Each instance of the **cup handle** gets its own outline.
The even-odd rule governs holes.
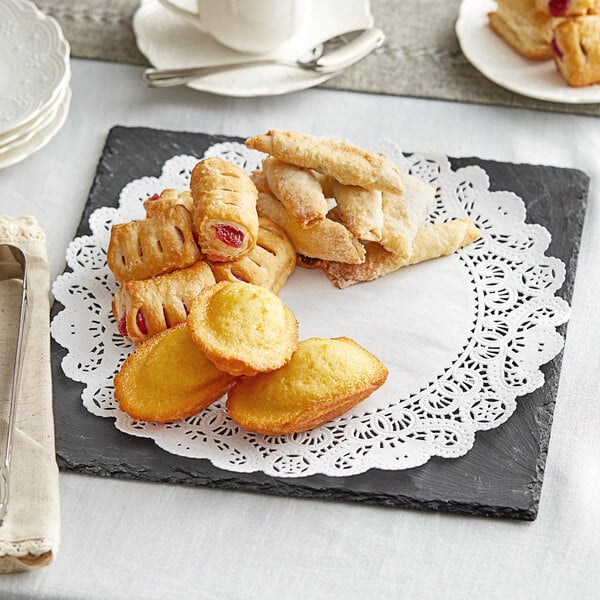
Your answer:
[[[206,32],[206,30],[200,19],[200,17],[198,13],[185,9],[179,6],[170,0],[159,0],[160,4],[175,14],[185,19],[199,29],[204,32]]]

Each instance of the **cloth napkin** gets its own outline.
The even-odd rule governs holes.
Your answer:
[[[0,243],[11,243],[21,248],[26,254],[28,277],[28,318],[26,323],[23,370],[17,405],[16,420],[9,476],[9,496],[8,512],[0,529],[0,572],[5,573],[37,569],[51,563],[58,549],[60,532],[60,517],[58,471],[55,458],[49,332],[49,266],[47,260],[45,235],[33,217],[16,218],[0,216]],[[16,344],[21,287],[8,282],[0,283],[0,411],[0,461],[3,456],[8,417],[8,408]]]

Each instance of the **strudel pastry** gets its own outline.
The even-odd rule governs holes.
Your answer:
[[[190,213],[181,205],[175,205],[147,219],[119,224],[112,227],[107,254],[107,264],[119,282],[144,279],[190,266],[200,259],[201,254],[194,237]]]
[[[556,23],[556,19],[536,9],[536,0],[497,0],[497,11],[488,13],[488,20],[491,27],[496,33],[516,51],[529,58],[544,60],[552,58],[552,53],[550,45],[553,27]]]
[[[114,315],[121,335],[129,337],[136,345],[164,330],[186,321],[188,312],[194,298],[206,287],[215,284],[215,278],[208,264],[203,261],[199,261],[190,267],[148,279],[126,281],[115,295],[112,306]]]
[[[278,368],[287,362],[298,345],[298,323],[293,313],[275,294],[263,287],[241,282],[223,281],[203,290],[193,302],[187,321],[193,339],[217,368],[230,374],[251,376]]]
[[[281,289],[295,268],[296,262],[296,254],[293,246],[283,229],[273,222],[263,217],[259,217],[259,232],[256,246],[247,254],[233,261],[212,264],[211,269],[217,281],[241,281],[262,286],[277,294]]]
[[[180,420],[196,414],[224,395],[234,382],[236,378],[217,369],[193,341],[186,325],[182,324],[158,334],[139,346],[136,351],[128,356],[114,380],[114,393],[120,408],[136,420],[163,422]]]
[[[556,28],[552,44],[555,62],[559,71],[570,86],[577,87],[600,83],[600,16],[586,16],[566,20]]]
[[[366,258],[364,264],[354,265],[332,262],[324,263],[322,268],[329,279],[337,287],[342,289],[361,282],[371,281],[406,266],[451,254],[479,238],[480,234],[478,230],[469,219],[462,219],[420,228],[413,242],[412,253],[409,258],[404,258],[388,251],[379,244],[374,242],[366,243]]]
[[[270,130],[265,134],[252,137],[245,141],[247,146],[268,154],[282,161],[308,169],[313,169],[346,185],[355,185],[371,189],[379,189],[397,193],[402,190],[402,182],[399,171],[392,161],[378,154],[364,150],[347,142],[329,138],[319,137],[294,131]]]
[[[275,198],[269,194],[259,193],[257,206],[259,214],[275,222],[285,231],[297,253],[308,257],[356,264],[364,261],[364,250],[362,244],[341,224],[326,218],[309,228],[302,228],[290,215],[286,208]]]
[[[276,436],[301,432],[313,429],[341,415],[366,398],[383,385],[387,378],[388,371],[384,364],[373,355],[354,341],[345,337],[331,339],[311,338],[301,341],[289,362],[276,371],[265,373],[237,382],[229,391],[226,406],[231,418],[246,430],[260,434]]]
[[[263,160],[262,166],[271,192],[287,209],[292,218],[302,227],[309,227],[324,219],[329,208],[329,204],[324,194],[320,183],[313,174],[311,170],[286,163],[272,157],[268,157]]]
[[[146,217],[148,218],[153,216],[176,204],[182,204],[186,209],[191,210],[193,200],[189,190],[181,191],[174,189],[168,188],[144,201],[143,205],[146,212]]]
[[[537,11],[555,17],[581,16],[589,14],[596,14],[600,13],[600,0],[535,0],[535,6]]]
[[[203,160],[196,165],[192,171],[190,183],[193,204],[191,212],[199,246],[210,261],[227,261],[232,260],[248,252],[255,246],[258,233],[258,217],[256,209],[257,192],[256,187],[248,175],[236,165],[217,157],[211,157]]]

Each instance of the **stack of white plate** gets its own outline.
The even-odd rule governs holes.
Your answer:
[[[47,144],[63,125],[68,113],[71,98],[70,81],[69,46],[57,22],[43,13],[32,3],[27,0],[0,0],[0,168],[14,164],[24,159]]]

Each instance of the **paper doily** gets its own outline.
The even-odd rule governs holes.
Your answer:
[[[68,377],[84,384],[82,403],[94,415],[113,418],[118,429],[131,435],[150,438],[168,453],[209,460],[218,468],[241,472],[261,471],[278,477],[298,477],[318,473],[334,476],[354,475],[372,468],[399,470],[421,465],[433,456],[456,457],[470,451],[477,431],[498,427],[510,417],[516,406],[516,399],[542,386],[544,379],[539,367],[555,357],[564,343],[555,328],[568,320],[570,306],[555,294],[564,281],[565,269],[562,261],[545,255],[551,236],[543,226],[526,224],[524,202],[511,192],[490,192],[486,171],[474,165],[453,171],[447,158],[435,153],[404,155],[394,143],[382,141],[375,149],[391,158],[403,170],[433,185],[438,191],[430,223],[469,216],[482,232],[481,239],[451,256],[408,267],[374,281],[339,290],[319,271],[297,269],[279,294],[300,322],[300,338],[349,336],[379,357],[391,372],[385,385],[351,411],[318,429],[301,434],[273,437],[251,434],[238,427],[227,415],[223,399],[189,419],[165,424],[135,421],[120,410],[113,396],[112,378],[134,346],[119,335],[110,307],[117,285],[105,262],[111,225],[144,217],[143,200],[168,187],[185,189],[197,157],[182,155],[171,158],[165,163],[160,177],[144,177],[131,182],[121,191],[118,208],[99,208],[89,218],[92,235],[76,238],[65,253],[69,271],[58,277],[53,286],[54,297],[65,307],[54,319],[50,328],[54,339],[68,350],[61,366]],[[204,155],[223,157],[250,171],[258,167],[263,156],[235,141],[212,145]]]

